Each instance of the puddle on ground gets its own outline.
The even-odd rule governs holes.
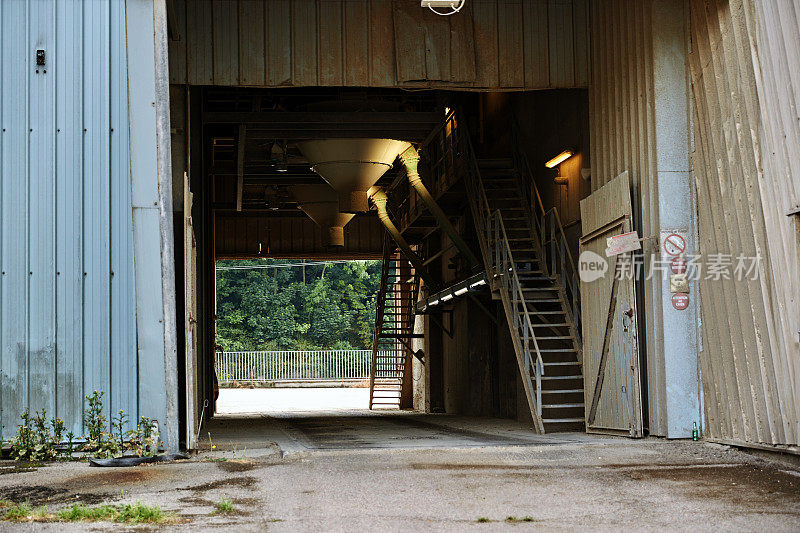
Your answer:
[[[6,461],[0,461],[0,475],[30,472],[36,471],[39,468],[44,466],[44,463],[32,462]]]
[[[0,490],[0,499],[3,499],[19,503],[28,502],[32,507],[49,504],[78,503],[91,505],[109,501],[110,495],[106,494],[82,493],[74,493],[63,488],[57,488],[41,486],[17,486]]]
[[[225,487],[231,487],[252,488],[257,482],[257,478],[250,476],[245,476],[243,477],[236,477],[213,481],[211,482],[202,484],[178,489],[179,490],[188,490],[197,492],[201,492],[213,490]]]
[[[252,470],[256,467],[255,463],[251,461],[239,460],[229,460],[217,462],[217,467],[222,471],[231,473],[236,472],[243,472]]]

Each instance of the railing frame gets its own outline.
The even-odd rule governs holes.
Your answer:
[[[217,380],[221,383],[237,382],[262,383],[333,381],[365,381],[373,374],[370,365],[372,350],[286,350],[284,351],[257,351],[215,352]],[[344,357],[357,357],[356,363],[346,362]],[[393,350],[381,350],[388,354]]]

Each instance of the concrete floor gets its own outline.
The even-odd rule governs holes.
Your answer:
[[[190,461],[122,469],[99,469],[76,463],[45,466],[32,471],[0,474],[0,498],[49,505],[51,509],[76,501],[95,503],[143,500],[180,514],[182,522],[166,527],[179,530],[297,531],[418,530],[454,531],[529,528],[556,530],[594,529],[607,530],[630,529],[800,531],[800,472],[791,466],[770,462],[721,445],[648,439],[638,441],[571,433],[538,436],[513,421],[356,410],[323,416],[319,413],[281,413],[265,415],[215,417],[207,429],[216,448],[209,450],[207,434],[203,439],[204,452]],[[115,527],[84,524],[2,524],[2,529],[69,531]],[[238,511],[236,515],[212,516],[213,503],[223,498],[233,499]],[[508,516],[532,518],[533,522],[506,522]]]
[[[243,389],[220,389],[220,394],[216,405],[218,414],[253,413],[279,413],[283,412],[328,411],[350,410],[367,408],[369,404],[369,388],[317,387],[305,387],[303,388],[265,388]]]

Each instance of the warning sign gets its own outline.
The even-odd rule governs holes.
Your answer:
[[[634,231],[607,238],[607,248],[605,252],[607,257],[609,257],[632,251],[641,249],[641,242],[636,231]]]
[[[686,293],[677,293],[672,295],[672,304],[675,309],[680,310],[684,310],[688,307],[689,301],[689,295]]]
[[[680,235],[675,233],[671,233],[664,238],[663,243],[663,248],[667,255],[672,256],[678,256],[684,253],[686,249],[686,240]]]
[[[676,257],[671,260],[670,266],[672,273],[677,274],[682,274],[686,273],[687,269],[687,264],[686,260],[682,257]]]

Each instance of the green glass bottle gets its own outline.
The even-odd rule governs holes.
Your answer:
[[[699,434],[696,421],[693,424],[692,436],[692,440],[694,441],[698,441],[699,439]]]

